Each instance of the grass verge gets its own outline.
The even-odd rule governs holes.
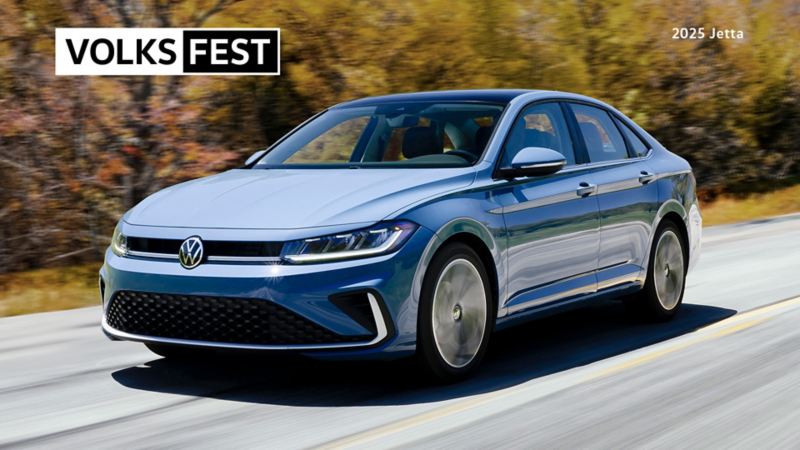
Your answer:
[[[701,210],[704,226],[708,226],[732,223],[765,218],[780,215],[792,213],[800,211],[800,184],[761,194],[754,194],[744,197],[733,197],[723,196],[710,203],[701,205]]]
[[[47,268],[0,275],[0,317],[40,312],[62,310],[95,305],[99,305],[99,296],[97,284],[99,263],[93,263],[64,268]]]

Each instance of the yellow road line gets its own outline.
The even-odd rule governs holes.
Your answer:
[[[769,319],[768,317],[762,317],[739,323],[734,324],[720,330],[715,333],[701,336],[695,339],[684,342],[678,343],[670,347],[648,353],[631,360],[619,364],[598,372],[587,377],[587,381],[608,376],[649,362],[664,356],[700,343],[708,341],[734,333],[757,325]]]
[[[609,368],[601,369],[584,378],[582,382],[588,381],[608,376],[652,361],[664,356],[692,346],[726,336],[755,326],[775,316],[779,312],[800,304],[800,297],[796,297],[738,314],[701,328],[686,336],[694,336],[693,338],[662,348],[656,349],[630,360],[622,362]],[[365,444],[415,427],[429,422],[447,417],[517,393],[521,390],[533,387],[529,385],[518,385],[499,391],[491,392],[475,396],[417,415],[351,435],[328,443],[319,448],[330,449],[341,449]]]
[[[733,322],[739,322],[755,316],[762,316],[772,312],[788,309],[794,306],[800,305],[800,297],[796,297],[777,302],[750,310],[742,313],[737,314],[721,321],[711,324],[698,330],[699,331],[713,329],[728,325]]]
[[[506,397],[513,392],[501,391],[480,395],[417,415],[381,426],[331,442],[320,447],[322,449],[339,449],[351,447],[364,444],[423,424],[427,422],[449,416],[484,404],[497,399]]]

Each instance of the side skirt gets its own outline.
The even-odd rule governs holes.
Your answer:
[[[643,283],[639,281],[632,281],[624,284],[601,290],[591,294],[570,297],[554,302],[532,307],[503,317],[498,319],[496,329],[499,330],[532,320],[545,317],[581,307],[585,302],[606,300],[635,293],[642,289]]]

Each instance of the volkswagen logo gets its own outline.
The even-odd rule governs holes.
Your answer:
[[[198,266],[202,262],[204,251],[202,241],[199,236],[193,236],[188,238],[181,244],[178,255],[180,263],[185,269],[192,269]]]

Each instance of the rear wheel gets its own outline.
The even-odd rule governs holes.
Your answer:
[[[426,274],[423,284],[418,323],[418,356],[423,366],[433,375],[442,381],[453,381],[463,378],[477,367],[485,354],[490,334],[493,329],[495,314],[489,280],[481,260],[473,249],[463,243],[453,243],[441,249],[433,259]]]
[[[663,321],[671,319],[681,307],[685,288],[685,279],[688,265],[686,259],[686,249],[679,230],[676,225],[671,222],[667,222],[659,227],[651,250],[647,276],[644,289],[636,295],[626,299],[626,306],[640,318],[651,321]]]

